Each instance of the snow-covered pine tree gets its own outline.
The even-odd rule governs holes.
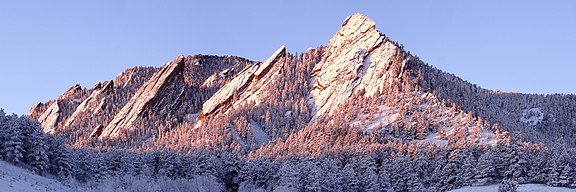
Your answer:
[[[287,188],[300,189],[301,185],[300,180],[300,174],[297,168],[295,168],[293,164],[291,162],[285,161],[281,166],[277,174],[278,182],[275,187],[283,187]]]
[[[303,187],[304,191],[326,191],[325,187],[323,186],[322,179],[322,172],[319,168],[318,166],[313,166],[308,169],[309,170],[307,174],[305,175],[303,183]],[[309,163],[309,165],[313,165],[313,163]]]
[[[59,138],[49,138],[48,141],[49,154],[48,152],[49,168],[50,172],[56,175],[61,179],[64,179],[71,176],[72,167],[68,158],[69,156],[69,152],[65,145],[63,140]]]
[[[7,118],[5,113],[3,109],[0,108],[0,158],[4,159],[5,157],[6,152],[5,147],[5,143],[8,141],[9,137],[9,132],[8,128],[6,124]]]
[[[343,179],[342,184],[343,191],[359,191],[360,189],[360,182],[357,174],[355,170],[354,172],[353,166],[351,163],[347,163],[341,171],[341,178]]]
[[[498,192],[516,192],[518,188],[518,182],[514,180],[510,179],[503,179],[499,187],[498,188]]]
[[[384,164],[383,163],[380,167],[378,175],[379,186],[381,191],[386,192],[393,192],[394,190],[390,182],[390,178],[388,172],[387,172]]]
[[[478,186],[482,186],[491,184],[495,182],[496,177],[496,173],[495,168],[492,161],[492,153],[488,152],[485,152],[479,157],[475,172],[476,174],[474,177],[474,181],[473,185]]]
[[[4,159],[9,162],[16,164],[20,163],[23,159],[24,152],[23,141],[23,137],[21,129],[21,124],[19,121],[17,116],[15,114],[8,116],[8,120],[5,126],[7,127],[8,133],[7,139],[4,144],[3,148],[5,152],[4,155]]]
[[[560,173],[558,177],[559,178],[558,185],[558,186],[565,187],[570,187],[573,181],[571,180],[573,179],[572,176],[574,173],[574,169],[569,165],[566,165],[562,166]]]
[[[41,132],[37,131],[33,131],[29,138],[32,142],[28,143],[29,147],[27,154],[27,161],[33,169],[33,171],[40,175],[43,175],[44,171],[48,169],[48,147],[45,136]]]

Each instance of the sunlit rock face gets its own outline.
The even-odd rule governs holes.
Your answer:
[[[256,101],[256,103],[270,90],[261,90],[266,84],[271,82],[283,63],[282,59],[286,53],[286,46],[282,46],[277,50],[263,63],[257,63],[246,67],[228,83],[219,90],[209,99],[203,104],[202,111],[200,118],[201,119],[208,115],[215,113],[226,108],[231,105],[233,106],[237,106],[248,101]],[[231,100],[236,99],[235,102]]]
[[[38,120],[42,126],[45,133],[50,133],[48,134],[54,133],[55,129],[60,117],[61,111],[58,102],[53,102],[47,109],[44,113],[42,113],[38,119]]]
[[[182,90],[184,89],[182,81],[182,70],[184,66],[185,56],[179,55],[175,60],[165,65],[157,72],[141,87],[138,90],[128,102],[118,113],[102,132],[99,138],[114,138],[118,137],[121,130],[131,128],[133,124],[145,110],[149,109],[162,110],[168,110],[167,107],[175,101],[165,98],[173,98],[168,95],[181,95]],[[160,108],[154,106],[164,106]]]
[[[90,96],[83,101],[79,105],[74,112],[66,121],[64,125],[66,127],[68,127],[74,123],[77,117],[84,113],[88,113],[93,114],[98,112],[104,109],[105,104],[106,100],[105,98],[106,94],[112,92],[114,88],[114,81],[113,80],[102,83],[98,82],[94,87],[92,92]]]
[[[392,81],[395,74],[389,72],[390,65],[399,64],[393,62],[393,58],[399,50],[399,48],[376,30],[376,26],[374,21],[363,15],[359,14],[355,14],[348,17],[343,23],[340,29],[332,38],[326,48],[325,54],[320,63],[315,65],[313,73],[311,97],[316,110],[315,117],[332,113],[331,109],[335,109],[337,105],[343,103],[353,94],[360,90],[364,90],[366,96],[373,95],[382,91],[387,81]]]

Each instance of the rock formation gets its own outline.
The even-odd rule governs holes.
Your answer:
[[[171,95],[173,91],[182,92],[183,87],[178,88],[174,86],[182,86],[176,83],[177,79],[182,79],[181,73],[184,66],[185,58],[183,55],[179,55],[175,60],[165,65],[161,70],[157,72],[141,87],[138,90],[128,102],[118,113],[102,132],[99,138],[114,138],[118,137],[121,130],[133,127],[133,122],[140,118],[140,116],[145,110],[153,108],[155,105],[164,101],[164,96]]]
[[[54,133],[55,130],[60,118],[61,112],[58,102],[54,102],[39,116],[38,120],[43,128],[44,132],[50,134]]]
[[[389,66],[392,62],[393,56],[399,51],[396,45],[386,40],[386,37],[381,34],[376,30],[375,22],[363,15],[359,14],[355,14],[350,16],[345,20],[340,29],[329,42],[321,62],[315,65],[313,73],[311,97],[316,109],[315,113],[315,117],[328,113],[338,105],[344,103],[352,94],[364,89],[366,95],[374,95],[380,90],[384,89],[385,82],[391,80],[391,74],[387,73]]]
[[[229,104],[235,95],[241,98],[238,100],[245,100],[251,96],[245,94],[242,98],[242,93],[246,90],[250,89],[253,87],[258,88],[262,88],[261,82],[264,82],[263,78],[267,75],[271,68],[285,55],[286,51],[285,46],[282,46],[277,50],[264,62],[251,65],[245,68],[227,84],[219,90],[209,99],[203,104],[202,111],[200,118],[201,119],[207,115],[215,113],[222,107]],[[257,95],[259,94],[254,90],[249,92],[252,95]],[[256,87],[257,82],[261,83]]]

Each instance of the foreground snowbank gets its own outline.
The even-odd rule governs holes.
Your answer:
[[[565,188],[557,187],[552,187],[544,185],[538,184],[523,184],[518,187],[518,192],[575,192],[576,190],[576,189]],[[498,190],[499,184],[495,184],[497,185],[482,186],[474,187],[465,187],[458,189],[450,191],[451,192],[497,192]]]
[[[59,182],[55,180],[40,176],[33,173],[29,170],[14,166],[4,161],[0,160],[0,191],[7,192],[24,192],[47,191],[72,191],[69,187],[65,186]]]

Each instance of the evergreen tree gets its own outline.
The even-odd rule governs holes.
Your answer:
[[[48,159],[50,164],[49,167],[50,172],[58,176],[59,178],[64,179],[71,176],[71,172],[72,168],[68,158],[69,154],[68,150],[65,146],[63,140],[59,138],[52,138],[48,140]]]
[[[4,149],[4,159],[9,162],[13,163],[15,165],[22,162],[24,153],[23,140],[24,139],[21,130],[21,124],[15,114],[10,116],[6,126],[8,130],[8,135],[3,147]]]
[[[504,179],[498,188],[498,192],[516,192],[518,188],[518,182],[510,179]]]
[[[342,187],[344,191],[359,191],[360,189],[360,182],[357,175],[356,170],[355,172],[351,163],[349,163],[345,165],[341,172],[342,177],[343,179],[342,183],[343,185]]]
[[[292,163],[285,161],[282,165],[279,170],[276,177],[278,178],[278,182],[277,187],[285,187],[297,189],[300,189],[301,186],[300,181],[300,177],[299,179],[300,174],[297,169],[296,169]]]

